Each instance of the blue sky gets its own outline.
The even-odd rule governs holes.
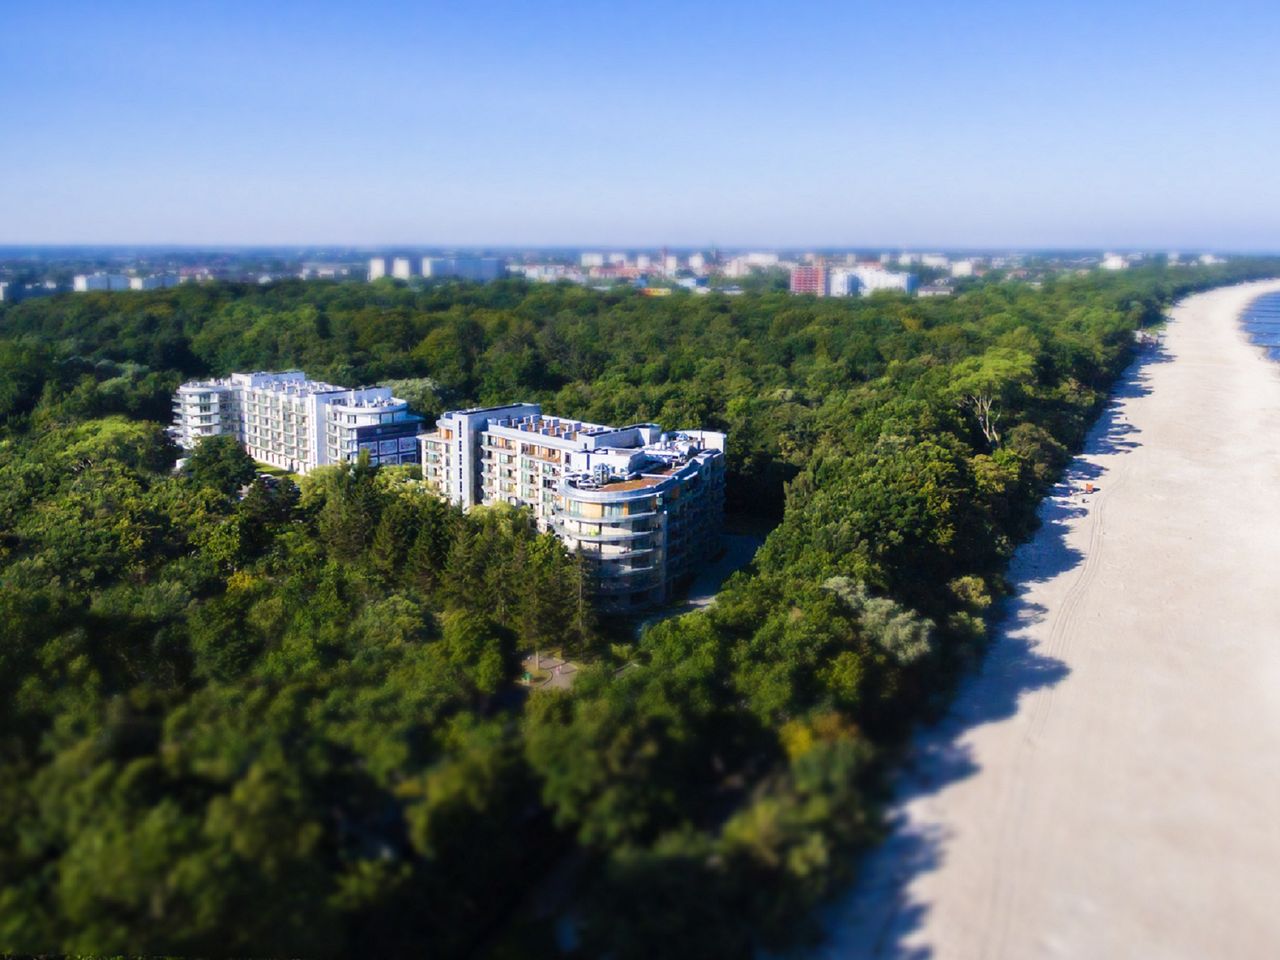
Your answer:
[[[550,244],[1036,246],[1280,249],[1280,5],[1258,2],[1011,2],[815,3],[395,2],[19,3],[7,0],[0,30],[0,243]]]

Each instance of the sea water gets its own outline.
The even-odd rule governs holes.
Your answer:
[[[1242,321],[1245,330],[1252,342],[1263,348],[1272,360],[1280,361],[1280,293],[1271,293],[1263,296],[1252,302],[1243,312]]]

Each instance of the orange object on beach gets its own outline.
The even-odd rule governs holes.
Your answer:
[[[1085,493],[1094,493],[1095,488],[1093,483],[1090,482],[1085,484]]]

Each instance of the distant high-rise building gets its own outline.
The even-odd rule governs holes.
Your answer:
[[[794,294],[809,294],[817,296],[824,296],[826,292],[825,268],[820,265],[801,265],[792,268],[790,276],[790,292]]]
[[[627,257],[625,253],[616,252],[607,254],[605,259],[607,264],[614,265],[625,265],[627,262]]]
[[[407,257],[395,257],[392,263],[392,276],[398,279],[409,280],[413,275],[412,261]]]
[[[582,253],[580,257],[580,265],[585,268],[598,267],[603,266],[605,261],[603,253],[587,252],[589,253]]]
[[[678,272],[679,266],[679,258],[675,255],[665,255],[663,264],[664,272],[669,275],[673,275]]]
[[[422,275],[427,278],[457,278],[483,283],[498,279],[504,274],[505,268],[503,261],[498,258],[437,258],[427,257],[422,259]]]
[[[942,254],[923,254],[920,258],[921,266],[938,269],[944,269],[948,268],[950,262],[948,257]]]
[[[853,271],[859,282],[861,295],[866,296],[881,290],[898,290],[908,293],[914,292],[917,286],[918,280],[915,274],[888,271],[877,263],[854,266]]]
[[[833,268],[828,272],[827,283],[827,291],[829,296],[836,297],[846,297],[858,294],[862,285],[856,269],[844,267],[845,268]]]
[[[152,276],[130,278],[129,285],[131,290],[150,290],[166,288],[176,286],[179,282],[179,277],[171,275],[150,275]]]
[[[704,271],[706,267],[706,257],[701,253],[693,253],[688,259],[688,266],[690,270],[696,273],[700,273]]]
[[[970,277],[974,275],[975,265],[972,260],[960,260],[951,264],[950,269],[951,276],[957,278],[966,277]]]
[[[1106,253],[1103,258],[1100,265],[1103,270],[1116,271],[1126,269],[1129,265],[1127,260],[1122,256],[1111,253]]]
[[[0,282],[0,302],[10,302],[13,296],[10,292],[10,284],[6,282]]]
[[[88,275],[76,275],[73,279],[73,291],[80,292],[122,291],[130,289],[130,278],[124,275],[104,273],[100,272]]]
[[[370,259],[369,263],[368,278],[370,282],[380,279],[387,276],[387,262],[385,258],[381,257],[375,257]]]

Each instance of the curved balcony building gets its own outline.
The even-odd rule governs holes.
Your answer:
[[[592,588],[603,607],[624,611],[666,603],[680,583],[718,553],[724,501],[724,458],[722,450],[701,448],[689,441],[674,440],[671,447],[684,447],[675,458],[655,460],[626,475],[601,472],[566,477],[560,484],[554,528],[569,548],[587,558]]]
[[[447,498],[465,508],[494,503],[507,503],[531,509],[541,529],[554,531],[571,550],[581,552],[588,561],[592,589],[602,608],[624,611],[665,603],[681,580],[695,573],[698,565],[718,552],[723,516],[725,435],[708,431],[664,433],[657,424],[637,424],[621,428],[545,416],[535,403],[447,412],[438,422],[436,432],[419,437],[425,480]]]

